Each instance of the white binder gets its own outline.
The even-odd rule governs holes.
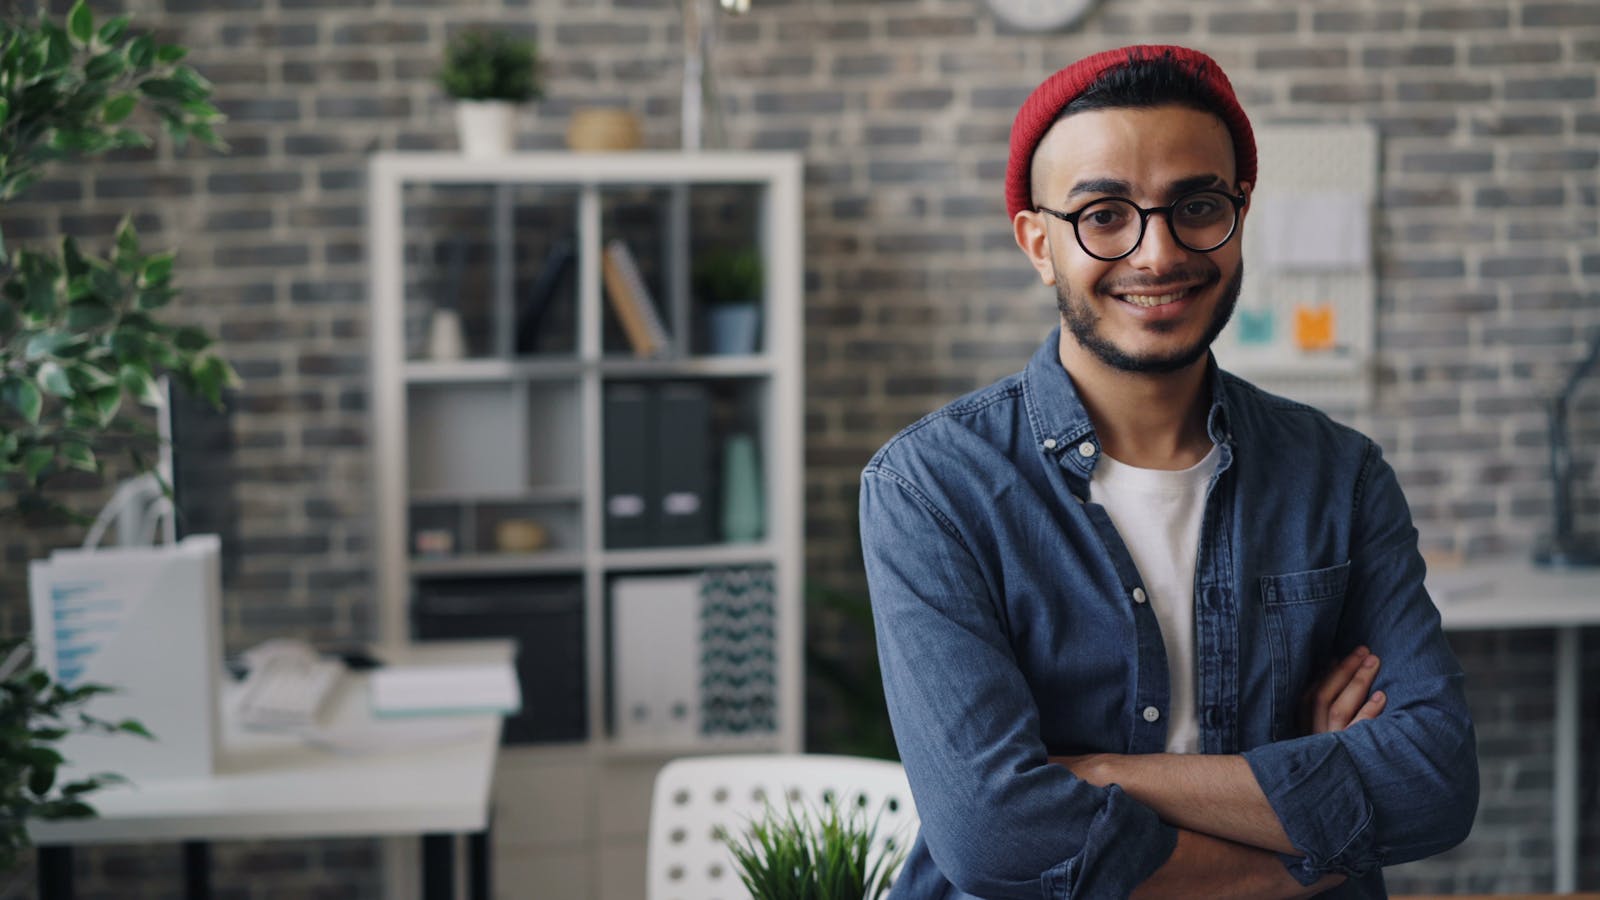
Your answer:
[[[155,736],[154,742],[132,735],[73,734],[59,746],[75,776],[111,771],[134,780],[203,777],[213,774],[219,753],[220,729],[217,694],[221,676],[220,599],[220,541],[215,535],[198,535],[172,545],[60,551],[30,565],[30,593],[38,664],[65,686],[98,682],[116,690],[92,699],[84,711],[105,721],[138,720]]]
[[[701,576],[626,577],[613,580],[611,591],[614,681],[615,735],[619,741],[689,741],[698,737],[701,727],[699,676],[699,627],[701,595]]]

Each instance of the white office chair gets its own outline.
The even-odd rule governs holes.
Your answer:
[[[749,895],[740,881],[731,852],[717,836],[719,826],[736,836],[765,813],[767,803],[782,811],[788,801],[798,809],[817,810],[832,797],[845,809],[861,808],[869,823],[877,816],[876,855],[891,838],[897,847],[909,847],[916,836],[919,822],[901,764],[844,755],[768,755],[690,757],[673,760],[660,771],[654,783],[648,839],[647,900],[748,900]]]

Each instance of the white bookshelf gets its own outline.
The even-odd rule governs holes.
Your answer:
[[[802,166],[797,154],[641,152],[606,154],[534,153],[484,160],[449,154],[377,154],[370,163],[368,212],[371,321],[371,436],[375,484],[374,573],[379,641],[393,646],[411,640],[411,607],[417,586],[432,579],[559,577],[581,585],[586,734],[578,741],[507,748],[501,757],[506,795],[496,799],[513,819],[550,798],[574,806],[575,826],[554,838],[498,833],[497,850],[523,859],[521,873],[575,886],[576,896],[639,896],[650,772],[674,756],[726,752],[797,752],[803,741],[803,639]],[[612,674],[607,590],[612,577],[633,573],[682,573],[741,566],[771,566],[774,583],[776,729],[768,733],[646,740],[616,738],[607,699]],[[734,396],[754,412],[765,512],[763,535],[758,541],[618,549],[606,547],[603,508],[604,395],[608,384],[688,380]],[[688,287],[700,199],[729,192],[753,203],[754,236],[764,267],[760,350],[750,355],[708,356],[694,339],[702,312]],[[619,197],[654,210],[663,314],[674,348],[662,358],[636,359],[617,346],[599,264]],[[482,315],[463,359],[432,360],[419,350],[416,312],[460,287],[428,275],[423,234],[432,208],[447,207],[483,225],[485,254],[474,260]],[[573,239],[576,250],[569,340],[555,351],[515,352],[518,285],[530,266],[520,242],[549,219]],[[495,552],[473,531],[504,510],[538,510],[550,520],[551,547],[530,553]],[[425,520],[462,523],[450,552],[418,554],[413,526]]]

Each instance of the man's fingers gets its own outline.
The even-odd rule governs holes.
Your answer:
[[[1386,704],[1386,695],[1381,691],[1374,691],[1349,724],[1377,718]]]
[[[1306,703],[1309,707],[1310,733],[1322,733],[1331,730],[1329,718],[1331,708],[1359,671],[1363,661],[1370,655],[1368,648],[1362,646],[1357,648],[1322,678],[1310,694]]]
[[[1331,703],[1328,712],[1328,730],[1337,731],[1347,727],[1367,702],[1380,665],[1379,657],[1369,654],[1362,658],[1348,682]]]

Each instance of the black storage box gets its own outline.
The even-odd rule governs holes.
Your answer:
[[[585,686],[584,604],[580,578],[494,577],[421,580],[417,583],[412,612],[415,638],[422,641],[480,638],[512,638],[518,642],[516,666],[522,697],[522,711],[504,722],[503,743],[511,744],[573,742],[587,739],[587,704]]]

